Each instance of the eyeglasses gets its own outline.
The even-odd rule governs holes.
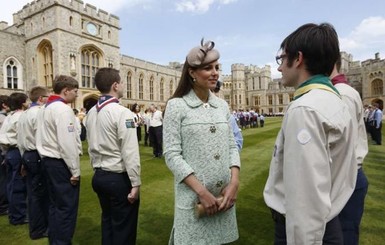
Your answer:
[[[283,63],[283,58],[287,57],[287,55],[286,54],[282,54],[280,55],[275,57],[277,64],[280,65]]]

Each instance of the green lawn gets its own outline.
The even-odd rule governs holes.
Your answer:
[[[237,206],[238,224],[241,238],[233,244],[253,245],[260,244],[272,244],[273,234],[273,225],[268,208],[264,204],[262,193],[266,180],[274,142],[281,123],[280,118],[266,118],[265,128],[248,129],[243,131],[244,139],[244,148],[241,155],[242,160],[241,183]],[[162,159],[152,159],[152,148],[141,146],[142,181],[140,210],[137,245],[148,245],[167,244],[173,220],[173,178]],[[361,244],[366,245],[384,244],[385,238],[385,146],[370,145],[370,151],[366,159],[364,168],[370,183],[361,230]],[[86,153],[81,160],[82,174],[79,212],[75,236],[73,241],[74,245],[80,244],[89,245],[100,244],[100,207],[96,196],[91,187],[91,180],[93,173]],[[35,241],[30,240],[28,236],[28,226],[10,226],[6,216],[0,216],[0,244],[9,245],[30,244],[35,245],[48,244],[47,239]]]

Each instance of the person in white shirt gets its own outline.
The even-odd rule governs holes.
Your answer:
[[[136,244],[136,239],[139,204],[139,192],[141,183],[139,145],[138,146],[134,117],[136,116],[129,109],[119,104],[119,99],[123,97],[124,85],[120,78],[119,71],[112,68],[100,68],[95,75],[95,83],[98,90],[102,94],[97,103],[88,113],[86,121],[86,127],[88,132],[87,137],[89,145],[89,152],[91,163],[95,171],[92,181],[92,187],[98,196],[102,210],[102,244]]]
[[[7,175],[7,196],[9,204],[9,211],[8,215],[10,224],[15,225],[24,224],[28,222],[27,217],[27,208],[26,201],[27,195],[26,190],[25,177],[20,173],[22,162],[20,152],[17,146],[18,124],[20,116],[24,110],[28,107],[27,100],[27,94],[16,92],[10,95],[8,101],[11,112],[6,118],[0,130],[0,145],[5,151],[5,162],[7,165],[8,170]]]
[[[294,99],[288,106],[283,118],[282,127],[277,137],[272,157],[268,179],[264,191],[264,199],[267,205],[271,209],[275,226],[275,244],[283,244],[294,245],[307,244],[318,245],[343,244],[343,236],[338,216],[353,192],[357,174],[357,164],[351,164],[355,161],[352,119],[348,109],[337,90],[330,81],[329,77],[340,54],[337,32],[329,23],[316,24],[310,23],[302,26],[285,38],[281,45],[281,53],[276,58],[278,69],[282,74],[283,86],[295,87]]]
[[[37,124],[36,122],[38,113],[41,108],[46,102],[49,94],[47,89],[38,85],[30,90],[29,97],[32,102],[27,110],[22,113],[19,119],[18,127],[17,144],[23,160],[23,167],[26,172],[28,200],[29,233],[30,239],[39,239],[47,236],[48,220],[48,204],[49,202],[46,181],[41,163],[41,159],[36,149],[36,132]]]
[[[79,156],[81,152],[81,141],[77,129],[75,116],[72,109],[67,103],[71,103],[75,101],[78,91],[78,82],[70,76],[61,75],[56,77],[53,83],[53,90],[54,94],[49,97],[45,106],[38,112],[36,139],[36,146],[39,153],[42,158],[43,167],[45,171],[50,202],[49,219],[49,240],[50,244],[70,244],[75,230],[79,200],[80,176],[80,165]]]
[[[162,142],[163,138],[162,133],[162,128],[163,120],[162,113],[159,109],[158,111],[156,107],[153,103],[150,107],[150,110],[152,113],[150,120],[149,134],[151,145],[152,143],[153,151],[153,157],[156,157],[161,158],[163,154]]]
[[[0,215],[7,215],[8,213],[8,203],[6,191],[7,171],[5,161],[4,163],[4,158],[5,152],[2,152],[0,148]],[[9,96],[5,95],[0,95],[0,130],[9,110],[9,107],[7,103]]]
[[[353,128],[353,136],[355,140],[355,144],[350,147],[354,147],[354,152],[356,157],[352,163],[357,165],[358,172],[357,170],[356,182],[354,192],[341,212],[340,211],[339,218],[342,226],[344,245],[359,245],[359,228],[364,209],[364,202],[368,187],[368,181],[363,170],[362,166],[364,159],[368,152],[368,143],[363,114],[364,112],[361,98],[357,90],[350,86],[344,74],[340,74],[339,72],[341,65],[341,58],[339,58],[330,77],[333,84],[342,96],[342,100],[346,103],[352,118]]]

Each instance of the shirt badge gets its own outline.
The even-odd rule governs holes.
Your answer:
[[[133,119],[126,119],[125,124],[126,124],[126,128],[135,128],[135,123]]]
[[[304,145],[308,143],[311,139],[311,134],[307,131],[309,130],[303,129],[302,130],[301,129],[297,135],[297,139],[300,144]]]
[[[74,132],[75,130],[75,128],[73,124],[72,123],[66,128],[68,128],[68,132]]]

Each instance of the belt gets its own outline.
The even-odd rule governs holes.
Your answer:
[[[273,209],[271,209],[272,217],[274,221],[281,224],[285,224],[286,222],[285,216],[282,214]]]
[[[97,167],[93,169],[97,172],[100,172],[112,174],[127,175],[127,172],[123,172],[119,173],[120,172],[114,172],[101,169],[103,168]]]

